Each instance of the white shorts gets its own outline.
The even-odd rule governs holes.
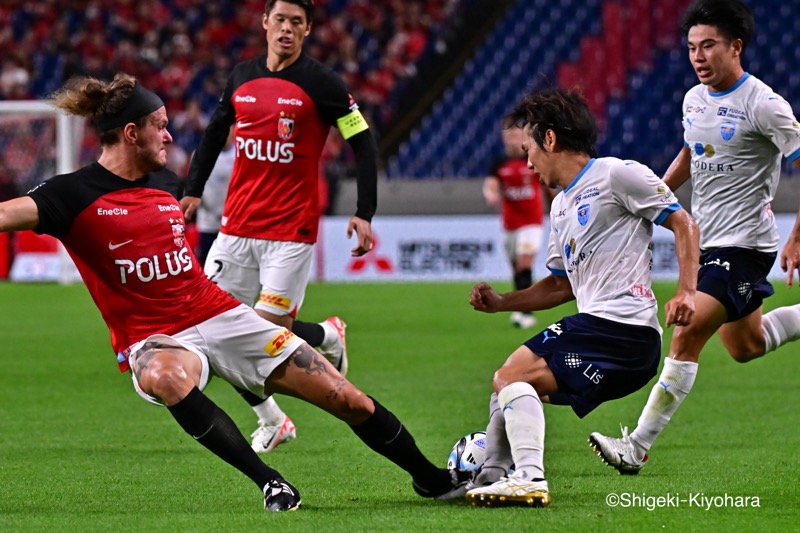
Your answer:
[[[516,262],[517,258],[522,255],[528,255],[535,256],[539,251],[541,246],[543,235],[543,227],[539,225],[524,226],[512,231],[505,232],[505,247],[508,258],[512,262]]]
[[[312,263],[313,244],[292,242],[266,240],[232,236],[220,233],[210,248],[205,265],[205,274],[221,288],[243,303],[279,316],[288,315],[296,316],[303,302]]]
[[[213,374],[236,386],[265,399],[264,385],[267,378],[277,367],[305,342],[289,331],[262,318],[251,308],[243,304],[174,335],[153,335],[131,347],[130,366],[134,366],[136,358],[142,354],[141,348],[148,342],[156,342],[189,350],[200,358],[202,365],[199,387],[202,391]],[[136,390],[144,399],[157,405],[164,405],[161,401],[145,393],[138,383],[135,374],[131,372],[133,383]]]

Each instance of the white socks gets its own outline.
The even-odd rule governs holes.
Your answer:
[[[499,404],[497,394],[493,393],[490,400],[489,421],[487,426],[485,442],[486,448],[486,459],[474,483],[480,485],[494,483],[502,477],[507,475],[509,469],[513,462],[505,427],[506,422]]]
[[[515,464],[515,470],[514,477],[528,480],[544,478],[543,457],[545,430],[545,423],[542,403],[534,388],[529,383],[515,382],[505,387],[498,395],[498,399],[505,422],[505,431],[510,445],[512,457]]]
[[[762,316],[762,330],[764,334],[766,347],[764,353],[769,353],[785,343],[797,340],[800,336],[800,304],[792,306],[780,307]]]
[[[282,424],[284,420],[285,414],[276,403],[276,402],[271,395],[265,401],[258,405],[253,407],[254,412],[258,415],[260,425],[271,426],[277,426]]]
[[[697,362],[683,361],[678,361],[668,357],[665,361],[658,383],[653,387],[647,403],[639,418],[637,427],[631,435],[631,440],[639,454],[639,458],[643,457],[645,453],[651,446],[691,389],[695,380],[698,366]]]
[[[317,348],[321,348],[327,350],[331,349],[339,339],[338,330],[330,323],[325,321],[323,322],[317,323],[323,328],[324,332],[324,338],[322,344]]]

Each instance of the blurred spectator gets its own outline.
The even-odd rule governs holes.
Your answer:
[[[0,99],[42,98],[73,75],[84,74],[107,80],[116,71],[127,72],[156,88],[173,114],[197,102],[203,113],[211,113],[218,99],[233,63],[264,53],[264,44],[259,15],[265,6],[263,0],[242,0],[234,6],[227,2],[206,2],[201,0],[42,0],[35,2],[4,0],[0,5],[0,49],[16,51],[4,57],[0,66]],[[354,95],[361,103],[364,115],[380,129],[393,116],[388,103],[390,94],[397,86],[397,80],[415,74],[414,63],[425,48],[432,28],[446,17],[457,0],[352,0],[346,1],[318,0],[313,32],[305,42],[311,54],[344,76],[350,87],[365,87]],[[183,148],[190,151],[192,133],[188,131]]]
[[[13,173],[6,163],[2,154],[0,152],[0,202],[1,202],[16,198],[20,195],[18,189],[15,184]]]
[[[201,108],[198,100],[192,99],[187,102],[185,109],[174,113],[174,117],[170,124],[170,129],[173,136],[173,142],[188,151],[194,150],[198,145],[209,120],[208,116]]]
[[[13,52],[3,59],[0,65],[0,98],[11,100],[19,100],[31,98],[29,91],[31,79],[28,62],[20,52]]]

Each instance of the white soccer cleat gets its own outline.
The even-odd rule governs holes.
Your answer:
[[[510,316],[510,322],[516,327],[522,329],[531,329],[536,325],[537,321],[533,314],[520,312],[512,312]]]
[[[637,474],[644,466],[648,458],[647,453],[639,460],[635,447],[628,434],[628,428],[621,426],[622,434],[622,438],[615,438],[607,437],[597,432],[592,433],[589,438],[589,443],[601,460],[618,471],[621,475],[632,475]]]
[[[253,450],[258,453],[266,453],[270,452],[280,444],[296,438],[296,427],[288,416],[284,415],[284,419],[281,425],[269,426],[260,424],[258,428],[251,434]]]
[[[546,480],[533,481],[520,479],[512,475],[501,479],[491,485],[474,488],[466,493],[466,499],[476,507],[496,507],[512,505],[534,507],[546,507],[551,503],[552,499]]]
[[[346,323],[337,316],[333,316],[326,319],[322,324],[325,329],[332,328],[336,334],[336,339],[329,345],[322,344],[319,348],[319,352],[331,362],[337,369],[343,377],[347,375],[348,366],[347,351],[345,333]]]

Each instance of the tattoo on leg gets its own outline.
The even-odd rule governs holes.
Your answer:
[[[327,371],[321,356],[316,350],[308,346],[301,346],[288,358],[298,367],[304,370],[308,374],[314,374],[318,375],[326,372]]]
[[[140,381],[142,372],[147,369],[147,366],[155,356],[158,350],[174,348],[173,346],[151,341],[144,344],[140,350],[141,354],[135,360],[134,368],[132,369],[138,381]]]
[[[326,395],[326,399],[330,401],[334,400],[338,397],[345,385],[345,379],[341,377],[337,382],[332,390]]]
[[[143,348],[144,352],[135,359],[135,363],[133,367],[133,371],[137,381],[141,382],[142,373],[146,370],[148,365],[155,356],[157,352],[157,348],[153,347],[148,348],[146,344]]]

